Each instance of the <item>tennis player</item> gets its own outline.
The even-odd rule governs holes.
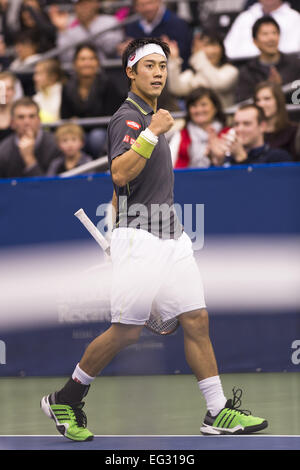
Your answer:
[[[90,441],[94,436],[87,428],[87,420],[83,408],[85,397],[93,380],[123,348],[138,341],[143,326],[149,317],[153,302],[164,320],[177,317],[183,329],[186,360],[193,372],[206,402],[207,412],[200,429],[203,434],[211,435],[228,434],[247,434],[267,428],[267,421],[239,410],[241,390],[235,390],[233,399],[227,399],[224,394],[209,333],[209,324],[201,278],[193,253],[191,240],[184,231],[173,209],[173,190],[174,176],[169,146],[164,135],[173,125],[173,119],[168,111],[161,109],[157,110],[157,100],[166,84],[169,47],[159,39],[136,39],[129,44],[123,55],[123,66],[130,83],[130,91],[125,101],[111,119],[108,129],[108,153],[117,209],[116,222],[111,241],[111,255],[113,266],[113,279],[111,293],[111,309],[112,323],[108,330],[91,342],[67,383],[62,389],[42,398],[41,406],[46,415],[55,420],[57,430],[66,437],[76,441]]]

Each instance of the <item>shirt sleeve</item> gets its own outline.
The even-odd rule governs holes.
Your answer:
[[[124,113],[115,115],[111,120],[108,129],[108,156],[110,163],[113,159],[129,150],[134,142],[138,137],[141,131],[145,129],[144,121],[140,113],[129,110],[129,112]]]

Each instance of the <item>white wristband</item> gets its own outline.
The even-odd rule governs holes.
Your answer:
[[[150,143],[153,145],[156,145],[158,141],[158,137],[147,127],[144,131],[141,132],[142,136]]]

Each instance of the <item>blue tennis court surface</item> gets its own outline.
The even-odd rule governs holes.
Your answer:
[[[80,443],[68,440],[62,436],[54,436],[50,435],[38,436],[32,436],[0,436],[0,450],[111,450],[196,450],[300,450],[300,436],[292,435],[274,435],[228,436],[216,436],[212,437],[197,435],[174,436],[170,435],[166,436],[104,436],[96,435],[93,441]]]

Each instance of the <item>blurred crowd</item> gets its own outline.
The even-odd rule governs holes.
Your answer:
[[[290,112],[290,106],[300,104],[300,2],[275,0],[238,0],[235,10],[212,0],[186,1],[168,3],[161,0],[106,1],[90,0],[0,0],[0,178],[11,178],[27,176],[55,176],[106,155],[106,129],[109,118],[118,108],[127,95],[127,83],[120,65],[122,53],[131,39],[139,37],[160,37],[168,44],[170,49],[167,84],[158,105],[176,114],[175,125],[168,134],[174,168],[202,168],[250,164],[300,161],[300,137],[299,112]]]

